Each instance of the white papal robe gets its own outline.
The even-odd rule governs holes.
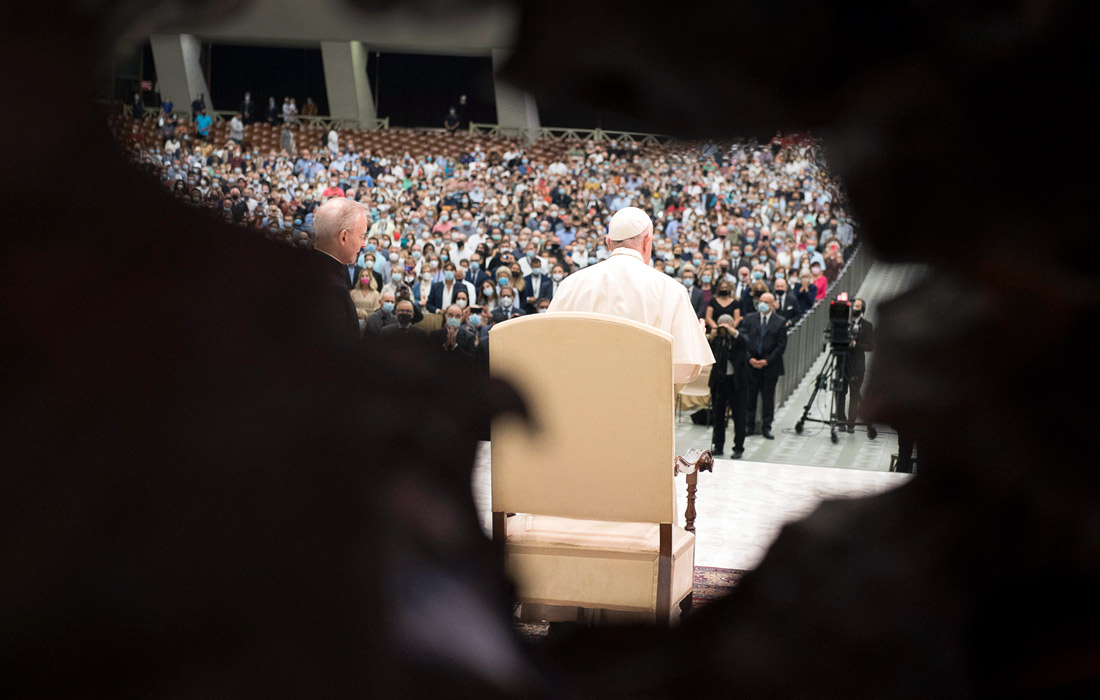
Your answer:
[[[591,312],[631,319],[669,333],[673,338],[672,349],[673,383],[685,384],[695,379],[703,367],[713,364],[715,360],[686,288],[674,279],[645,264],[640,252],[627,248],[616,248],[607,259],[570,275],[559,284],[549,307],[549,312]]]

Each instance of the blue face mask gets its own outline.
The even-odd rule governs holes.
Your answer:
[[[480,265],[479,262],[475,261],[471,261],[470,264],[470,269],[476,272],[480,269]]]
[[[509,278],[505,277],[499,277],[498,280],[499,285],[503,287],[503,286],[507,286],[509,282]]]
[[[418,260],[421,259],[422,255],[421,251],[413,251],[412,255],[413,255],[414,259]]]
[[[763,274],[762,271],[757,270],[752,273],[752,278],[755,280],[759,280],[763,278]]]
[[[815,246],[811,245],[808,245],[806,249],[808,253],[813,254],[815,251]]]
[[[775,274],[776,279],[785,279],[785,273],[779,272]]]
[[[382,304],[382,308],[385,313],[393,313],[395,306],[394,302],[385,302]]]
[[[711,282],[711,276],[709,275],[702,275],[701,278],[702,283],[706,284]]]
[[[453,281],[455,277],[454,271],[448,270],[444,272],[444,279],[447,281]]]
[[[761,315],[765,315],[771,308],[765,302],[760,302],[756,305],[758,310]]]
[[[376,252],[377,248],[376,244],[371,243],[366,246],[366,250],[369,252]]]
[[[449,317],[446,321],[448,327],[458,328],[461,324],[461,319],[457,318]]]
[[[473,327],[477,327],[481,325],[482,318],[480,315],[474,314],[468,318],[468,324]]]
[[[597,263],[597,258],[594,256],[590,256],[588,259],[588,263],[589,265],[593,265]]]
[[[664,269],[665,269],[666,274],[670,275],[674,274],[676,268],[672,265],[666,265]]]
[[[686,287],[690,288],[693,286],[694,282],[693,278],[683,278],[683,283]]]
[[[528,260],[532,260],[535,256],[535,255],[534,251],[526,251],[525,255]]]

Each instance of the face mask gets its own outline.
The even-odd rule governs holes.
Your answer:
[[[539,310],[538,308],[538,313],[542,314],[547,313],[548,309],[549,308],[540,308]]]
[[[535,255],[534,251],[526,251],[525,255],[528,260],[532,260],[535,256]]]
[[[508,285],[509,281],[509,277],[498,277],[498,282],[500,286],[504,286]]]
[[[454,271],[448,270],[444,272],[444,279],[447,281],[453,281],[455,276]]]
[[[711,279],[711,275],[702,275],[701,278],[702,283],[707,284],[705,283],[710,283]]]
[[[460,327],[461,323],[461,318],[456,318],[450,317],[446,319],[446,323],[448,327],[456,328]]]
[[[590,256],[588,259],[588,263],[589,265],[593,265],[597,263],[597,258],[594,256]]]
[[[731,290],[727,288],[723,288],[718,291],[718,295],[721,296],[728,296],[732,295],[732,290]]]
[[[501,298],[502,306],[507,307],[511,307],[513,302],[513,297],[509,296],[505,296]]]
[[[413,255],[414,259],[419,260],[421,259],[422,255],[421,251],[413,251],[412,255]]]
[[[541,268],[539,267],[533,267],[532,270],[532,275],[535,276],[541,276]]]
[[[406,313],[397,314],[398,324],[402,327],[406,327],[410,325],[412,321],[412,314]]]
[[[360,282],[362,286],[366,288],[369,287],[370,282],[370,278],[366,277],[362,278],[361,278]]]
[[[562,281],[563,277],[564,276],[560,273],[556,273],[552,275],[552,279],[554,282],[558,282]]]
[[[769,305],[762,301],[757,304],[758,311],[761,315],[765,315],[770,309]]]
[[[479,270],[480,266],[479,262],[475,261],[471,261],[470,264],[470,269],[474,271],[475,272]]]
[[[443,262],[447,262],[449,259],[449,255],[445,254],[444,254],[440,256],[440,258]]]
[[[439,265],[439,261],[437,260],[431,260],[430,263],[430,267],[433,269],[437,269]]]
[[[393,313],[395,305],[393,302],[385,302],[382,304],[382,308],[385,313]]]
[[[494,294],[494,290],[491,288],[487,288],[483,290],[483,295],[490,298],[495,295]]]
[[[396,263],[398,260],[398,255],[395,253],[389,255],[389,259],[391,263]]]
[[[482,319],[480,315],[471,315],[468,320],[468,324],[473,327],[477,327],[480,326]]]
[[[693,286],[694,282],[693,278],[683,278],[683,283],[686,287],[690,288]]]
[[[775,274],[776,279],[785,279],[785,273],[779,272]]]
[[[752,273],[752,278],[755,280],[760,280],[764,277],[762,271],[757,270]]]
[[[852,311],[852,315],[853,317],[857,317],[861,315],[863,311],[862,309],[853,308]]]

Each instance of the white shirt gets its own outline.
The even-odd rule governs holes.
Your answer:
[[[559,284],[549,308],[550,312],[590,312],[622,317],[649,325],[672,335],[673,382],[684,385],[695,379],[703,367],[714,363],[714,358],[701,325],[691,304],[688,291],[682,284],[645,264],[639,252],[628,248],[616,248],[605,261],[570,275]]]

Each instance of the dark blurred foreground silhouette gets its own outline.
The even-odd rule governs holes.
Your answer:
[[[1095,697],[1100,689],[1100,627],[1089,610],[1100,584],[1100,479],[1093,460],[1098,371],[1085,338],[1098,319],[1095,227],[1086,219],[1092,121],[1082,103],[1095,52],[1079,2],[838,4],[808,8],[788,2],[637,6],[625,3],[526,2],[510,76],[537,96],[588,100],[685,135],[727,135],[741,128],[809,127],[825,136],[867,237],[887,259],[928,261],[936,272],[922,287],[880,309],[880,347],[865,404],[875,420],[907,429],[921,446],[920,473],[909,485],[875,499],[829,504],[787,530],[733,597],[710,606],[676,630],[594,630],[531,656],[509,630],[509,591],[498,553],[480,533],[468,487],[478,428],[495,412],[520,409],[517,397],[479,377],[439,371],[417,349],[380,347],[353,354],[326,345],[313,310],[319,282],[303,251],[280,247],[181,206],[120,156],[91,100],[94,61],[135,18],[128,2],[15,1],[0,9],[11,94],[27,105],[65,104],[26,115],[6,112],[0,135],[7,220],[0,260],[0,466],[0,695],[7,697],[671,697],[860,698]],[[140,9],[148,32],[160,17],[207,17],[233,7],[179,0]],[[461,417],[443,406],[454,391],[483,392],[482,410]]]

